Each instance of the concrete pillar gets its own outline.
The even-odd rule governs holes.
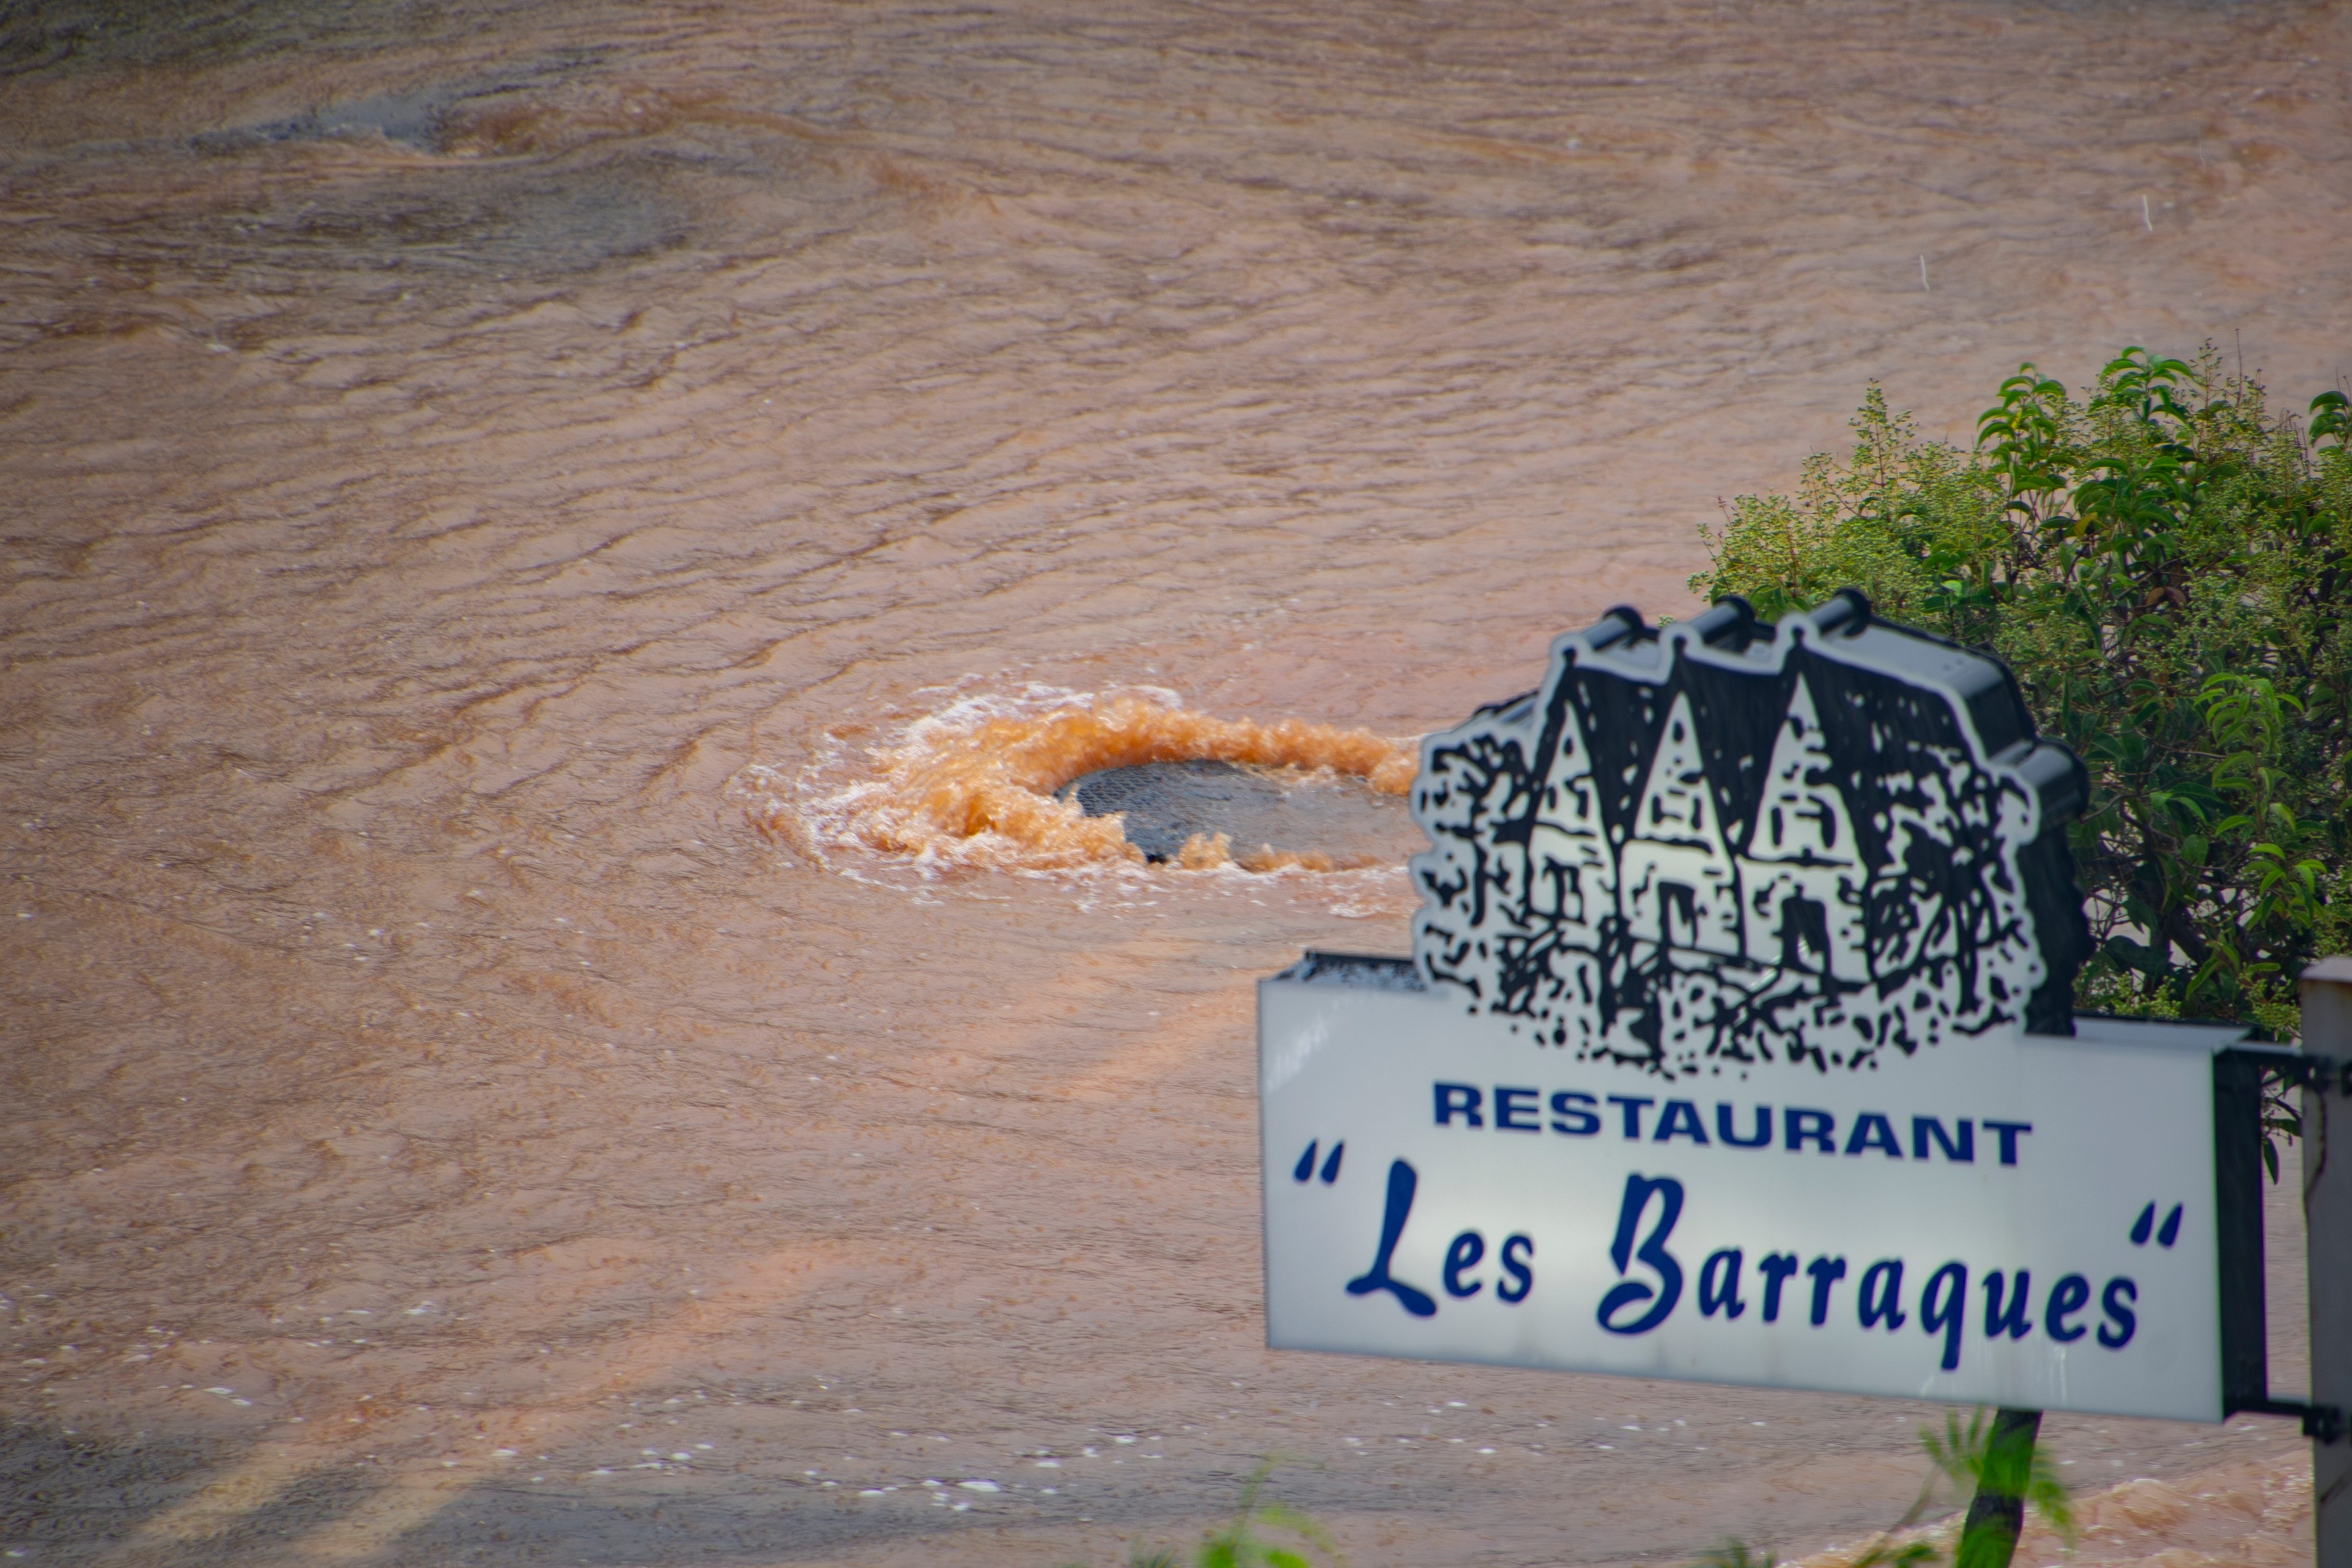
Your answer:
[[[2311,1401],[2352,1413],[2352,956],[2332,956],[2307,967],[2300,980],[2305,1052],[2325,1059],[2302,1095],[2303,1155],[2311,1355]],[[2320,1568],[2352,1568],[2352,1435],[2332,1443],[2314,1442],[2315,1561]]]

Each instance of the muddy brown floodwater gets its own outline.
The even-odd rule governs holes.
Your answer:
[[[1523,0],[622,5],[570,0],[34,0],[0,10],[0,1544],[29,1562],[87,1564],[1098,1563],[1195,1538],[1261,1457],[1360,1563],[1675,1563],[1733,1533],[1795,1556],[1851,1545],[1910,1496],[1925,1405],[1266,1352],[1259,1308],[1251,984],[1309,946],[1402,952],[1411,902],[1399,870],[1215,848],[1158,866],[1053,790],[1095,768],[1215,757],[1316,787],[1396,791],[1416,735],[1534,683],[1546,641],[1621,599],[1679,613],[1717,496],[1788,483],[1874,378],[1953,434],[2023,357],[2076,384],[2120,345],[2222,343],[2296,405],[2334,380],[2347,325],[2352,6],[2326,3]],[[2093,1506],[2084,1561],[2284,1563],[2307,1551],[2307,1469],[2292,1430],[2065,1418],[2049,1437]],[[2303,1328],[2278,1289],[2279,1386],[2297,1386]],[[2273,1268],[2284,1286],[2300,1244],[2280,1202]]]

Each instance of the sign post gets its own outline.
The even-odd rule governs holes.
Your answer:
[[[2312,1404],[2352,1410],[2352,957],[2336,956],[2308,966],[2300,980],[2305,1046],[2314,1056],[2302,1094],[2304,1202],[2306,1223]],[[2315,1544],[2318,1568],[2352,1568],[2352,1442],[2315,1440],[2313,1486]]]
[[[2292,1054],[2241,1045],[2242,1028],[2072,1016],[2073,977],[2089,945],[2063,828],[2086,793],[2080,763],[2037,734],[2012,679],[1994,660],[1877,620],[1853,592],[1767,628],[1738,600],[1667,628],[1624,609],[1556,644],[1542,687],[1426,740],[1412,805],[1433,847],[1412,868],[1423,899],[1412,960],[1314,954],[1259,988],[1268,1342],[1272,1346],[1998,1405],[2016,1438],[2049,1409],[2218,1421],[2235,1409],[2296,1410],[2268,1399],[2261,1335],[2259,1117],[2263,1068]]]
[[[2042,1412],[2001,1408],[1997,1414],[1990,1437],[1986,1470],[1966,1515],[1954,1554],[1954,1568],[2006,1568],[2022,1534],[2027,1489]]]

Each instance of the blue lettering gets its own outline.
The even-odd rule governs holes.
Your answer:
[[[2089,1282],[2082,1276],[2072,1274],[2063,1277],[2053,1287],[2046,1303],[2042,1326],[2052,1339],[2063,1343],[2079,1340],[2086,1331],[2083,1326],[2068,1324],[2065,1320],[2086,1304],[2090,1297]]]
[[[1859,1323],[1865,1331],[1884,1321],[1890,1332],[1899,1329],[1907,1319],[1900,1306],[1904,1265],[1900,1260],[1884,1259],[1874,1262],[1863,1275],[1858,1292]]]
[[[1912,1120],[1914,1159],[1925,1161],[1930,1158],[1929,1146],[1931,1136],[1948,1162],[1972,1163],[1974,1157],[1974,1126],[1971,1118],[1958,1118],[1956,1137],[1947,1135],[1939,1117],[1915,1115]]]
[[[2102,1296],[2103,1312],[2110,1321],[2099,1327],[2096,1337],[2101,1345],[2111,1350],[2120,1350],[2129,1342],[2136,1332],[2137,1320],[2130,1304],[2137,1301],[2136,1282],[2126,1277],[2117,1277],[2107,1282]]]
[[[1740,1248],[1717,1249],[1703,1264],[1698,1281],[1698,1303],[1703,1316],[1711,1317],[1720,1309],[1727,1321],[1738,1320],[1744,1312],[1747,1305],[1738,1293],[1743,1254]]]
[[[2004,1311],[2004,1276],[2001,1270],[1990,1270],[1984,1280],[1986,1299],[1983,1332],[1988,1339],[1999,1340],[2005,1331],[2011,1339],[2023,1338],[2031,1330],[2028,1308],[2031,1271],[2020,1269],[2015,1275],[2014,1290]]]
[[[1861,1115],[1846,1144],[1844,1152],[1850,1156],[1858,1155],[1870,1147],[1879,1149],[1891,1158],[1902,1159],[1899,1146],[1888,1118],[1882,1113],[1865,1112]]]
[[[1827,1321],[1832,1286],[1843,1277],[1848,1269],[1843,1258],[1819,1257],[1808,1265],[1806,1269],[1813,1280],[1810,1321],[1813,1327],[1822,1326]]]
[[[1751,1148],[1767,1146],[1772,1142],[1772,1115],[1769,1106],[1754,1107],[1753,1136],[1743,1140],[1737,1135],[1730,1104],[1719,1102],[1717,1108],[1717,1132],[1723,1142],[1732,1147]]]
[[[1629,1140],[1637,1140],[1641,1137],[1640,1118],[1641,1110],[1655,1102],[1648,1097],[1631,1097],[1612,1095],[1608,1097],[1609,1103],[1623,1107],[1623,1136]]]
[[[1687,1136],[1702,1146],[1709,1142],[1693,1101],[1684,1100],[1671,1100],[1666,1103],[1653,1141],[1665,1142],[1676,1136]]]
[[[1941,1331],[1944,1341],[1940,1367],[1947,1373],[1958,1369],[1961,1356],[1969,1270],[1964,1264],[1954,1260],[1944,1265],[1930,1279],[1921,1299],[1920,1310],[1923,1330],[1931,1336]]]
[[[2020,1136],[2032,1132],[2032,1124],[2029,1122],[2012,1122],[1985,1119],[1983,1125],[1996,1134],[2000,1148],[2000,1163],[2005,1166],[2015,1166],[2018,1163],[2017,1141]]]
[[[1762,1321],[1769,1323],[1776,1321],[1780,1314],[1782,1289],[1787,1279],[1800,1271],[1800,1258],[1794,1254],[1769,1254],[1759,1259],[1759,1268],[1765,1277],[1765,1291],[1762,1312]]]
[[[1467,1299],[1477,1294],[1483,1287],[1481,1282],[1474,1280],[1465,1285],[1461,1279],[1464,1272],[1478,1263],[1486,1254],[1483,1237],[1476,1230],[1465,1230],[1454,1238],[1449,1247],[1443,1271],[1444,1288],[1449,1295],[1458,1299]]]
[[[1550,1096],[1550,1109],[1555,1119],[1550,1125],[1553,1131],[1571,1136],[1590,1136],[1600,1131],[1601,1120],[1593,1107],[1597,1105],[1596,1096],[1580,1091],[1559,1091]]]
[[[1836,1152],[1832,1137],[1835,1122],[1833,1114],[1822,1110],[1790,1108],[1783,1112],[1786,1148],[1791,1152],[1800,1152],[1807,1141],[1814,1142],[1822,1153],[1832,1154]]]
[[[1514,1233],[1504,1241],[1500,1255],[1501,1267],[1509,1280],[1496,1282],[1497,1298],[1507,1303],[1516,1304],[1525,1300],[1531,1291],[1533,1280],[1532,1272],[1523,1259],[1532,1257],[1535,1249],[1531,1238],[1522,1233]]]
[[[1456,1113],[1464,1115],[1469,1127],[1479,1128],[1485,1125],[1480,1110],[1483,1099],[1482,1091],[1475,1087],[1463,1084],[1438,1082],[1433,1085],[1435,1125],[1447,1126]]]
[[[1496,1130],[1540,1131],[1540,1091],[1537,1089],[1497,1087],[1493,1093]],[[1522,1115],[1529,1120],[1518,1120]]]
[[[1664,1246],[1681,1212],[1682,1185],[1670,1178],[1646,1179],[1630,1176],[1612,1255],[1622,1275],[1636,1257],[1658,1271],[1664,1295],[1639,1280],[1624,1280],[1603,1298],[1601,1326],[1623,1334],[1645,1332],[1665,1320],[1680,1294],[1683,1271]],[[1916,1307],[1921,1331],[1940,1342],[1939,1367],[1945,1373],[1958,1371],[1963,1358],[1970,1270],[1967,1264],[1952,1259],[1929,1275]],[[1767,1253],[1756,1259],[1763,1284],[1760,1319],[1767,1324],[1779,1321],[1785,1287],[1801,1271],[1811,1279],[1809,1321],[1816,1328],[1828,1324],[1835,1285],[1849,1275],[1845,1258],[1822,1256],[1802,1264],[1794,1253]],[[1856,1309],[1861,1328],[1899,1331],[1911,1319],[1904,1305],[1905,1260],[1882,1258],[1864,1271],[1857,1284]],[[1991,1340],[2025,1338],[2032,1330],[2030,1270],[1986,1272],[1984,1332]],[[1740,1292],[1745,1249],[1723,1247],[1709,1254],[1696,1274],[1696,1300],[1702,1317],[1738,1321],[1749,1304]],[[2093,1300],[2093,1287],[2082,1274],[2067,1274],[2052,1288],[2039,1315],[2043,1331],[2057,1343],[2075,1343],[2094,1327],[2074,1321]],[[2098,1292],[2097,1342],[2105,1349],[2120,1351],[2135,1340],[2138,1325],[2137,1280],[2118,1275]],[[1638,1253],[1633,1245],[1654,1194],[1664,1196],[1663,1209]],[[1657,1297],[1658,1300],[1637,1321],[1621,1324],[1612,1320]]]
[[[1386,1199],[1380,1243],[1373,1264],[1367,1273],[1348,1284],[1347,1293],[1358,1297],[1381,1289],[1391,1292],[1409,1314],[1424,1319],[1435,1315],[1436,1304],[1426,1293],[1391,1276],[1391,1258],[1410,1215],[1417,1187],[1417,1173],[1408,1162],[1393,1159],[1387,1178]]]
[[[1596,1315],[1606,1331],[1629,1336],[1647,1332],[1664,1321],[1679,1300],[1684,1279],[1680,1265],[1664,1247],[1682,1209],[1685,1193],[1681,1182],[1667,1176],[1653,1180],[1629,1173],[1622,1202],[1620,1218],[1609,1255],[1622,1277],[1636,1257],[1658,1275],[1658,1288],[1639,1280],[1623,1280],[1604,1295]],[[1653,1194],[1660,1199],[1660,1216],[1636,1254],[1633,1239]],[[1621,1323],[1614,1320],[1622,1310],[1643,1301],[1654,1301],[1648,1310],[1632,1322]]]

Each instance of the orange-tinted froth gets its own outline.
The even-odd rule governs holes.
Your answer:
[[[826,847],[857,847],[958,866],[1052,868],[1144,860],[1114,816],[1087,816],[1076,803],[1055,799],[1054,792],[1073,780],[1103,769],[1159,762],[1209,760],[1352,775],[1389,795],[1405,793],[1417,768],[1417,741],[1291,720],[1268,724],[1206,716],[1138,697],[1073,698],[1043,712],[985,717],[950,712],[915,723],[899,743],[870,752],[876,775],[800,806],[769,792],[776,781],[766,770],[752,770],[752,821],[820,856]],[[1338,862],[1319,853],[1258,850],[1234,856],[1223,834],[1189,842],[1175,863],[1191,870],[1234,864],[1252,870],[1336,868]]]

